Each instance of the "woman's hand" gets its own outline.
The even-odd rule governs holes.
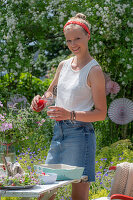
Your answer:
[[[51,119],[55,119],[56,121],[65,120],[70,120],[71,118],[71,111],[68,110],[60,107],[55,106],[51,106],[47,108],[50,110],[47,111],[47,115],[50,116]]]
[[[47,92],[46,91],[42,97],[43,98],[48,98],[46,99],[53,98],[53,96],[52,92],[48,91]]]
[[[38,95],[34,97],[31,103],[31,109],[35,111],[38,109],[38,105],[39,99],[43,98],[39,95]]]

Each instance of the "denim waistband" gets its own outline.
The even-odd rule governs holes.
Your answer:
[[[59,125],[64,124],[69,124],[81,126],[91,125],[93,128],[93,126],[91,122],[87,122],[72,120],[60,120],[62,121],[57,121],[55,122],[61,124]]]

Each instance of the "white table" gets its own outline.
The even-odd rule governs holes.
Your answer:
[[[0,200],[1,200],[1,197],[22,197],[22,199],[29,200],[27,199],[32,198],[35,197],[39,199],[37,200],[46,200],[50,198],[50,196],[52,196],[57,190],[59,188],[63,186],[67,185],[71,183],[77,183],[82,181],[86,181],[88,177],[86,176],[82,176],[81,179],[75,180],[60,181],[56,181],[56,182],[52,184],[42,185],[37,185],[30,189],[16,190],[0,190]]]

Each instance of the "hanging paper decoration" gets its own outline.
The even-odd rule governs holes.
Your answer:
[[[118,98],[120,99],[115,99],[110,105],[108,111],[108,115],[109,117],[114,123],[124,125],[122,124],[127,124],[133,120],[133,101],[130,100],[126,98]]]
[[[117,94],[120,90],[120,87],[118,83],[110,80],[110,82],[109,80],[106,84],[106,95],[110,94],[109,93],[113,94]]]

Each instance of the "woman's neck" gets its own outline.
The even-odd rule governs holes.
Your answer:
[[[85,57],[81,56],[74,56],[72,63],[72,65],[73,69],[77,69],[78,70],[82,68],[94,58],[92,57],[91,56],[89,53],[85,55],[83,56]]]

